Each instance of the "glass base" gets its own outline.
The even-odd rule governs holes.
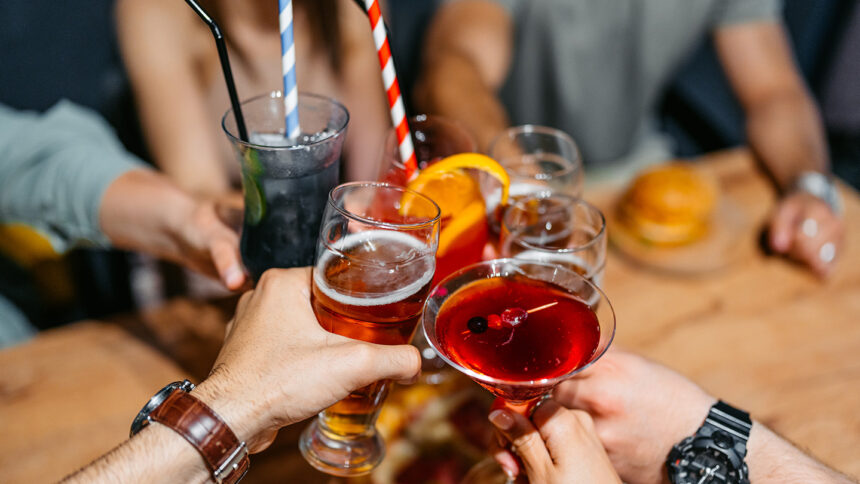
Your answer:
[[[383,459],[385,452],[384,441],[374,426],[367,433],[354,436],[339,436],[325,430],[320,424],[319,419],[315,419],[302,433],[299,443],[300,450],[305,459],[315,468],[327,474],[344,477],[360,476],[370,473]]]

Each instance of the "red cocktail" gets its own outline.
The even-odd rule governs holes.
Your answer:
[[[558,384],[597,360],[607,349],[614,335],[615,323],[613,309],[599,288],[575,272],[550,264],[512,259],[502,259],[476,264],[451,275],[436,287],[425,305],[423,320],[425,336],[436,351],[450,364],[495,394],[513,409],[523,411]]]
[[[489,229],[481,180],[496,188],[503,177],[503,188],[496,196],[498,205],[499,197],[507,198],[508,177],[501,165],[487,157],[473,153],[477,147],[468,132],[454,122],[441,117],[421,115],[411,119],[410,126],[420,171],[418,177],[411,180],[407,178],[406,171],[399,159],[394,135],[389,135],[386,145],[385,157],[380,178],[384,182],[408,187],[432,199],[441,208],[441,232],[437,255],[437,264],[434,284],[452,272],[480,261],[489,235]],[[455,162],[450,161],[454,155],[460,155]]]

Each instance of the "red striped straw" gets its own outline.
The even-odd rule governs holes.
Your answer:
[[[387,94],[391,118],[396,131],[400,154],[406,170],[407,179],[411,179],[417,171],[417,161],[399,86],[385,26],[377,0],[364,0],[364,4],[371,26],[381,68],[382,77]]]

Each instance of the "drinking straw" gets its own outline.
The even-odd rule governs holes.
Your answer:
[[[407,120],[401,93],[389,44],[387,30],[379,8],[378,0],[363,0],[363,7],[368,16],[373,33],[373,37],[377,51],[381,69],[382,77],[387,94],[391,117],[397,136],[401,158],[405,166],[407,179],[411,179],[417,171],[417,161]],[[354,0],[360,4],[361,0]]]
[[[186,0],[187,3],[209,27],[214,37],[221,65],[228,91],[240,139],[245,142],[249,142],[246,126],[237,94],[224,38],[218,25],[204,9],[194,0]]]
[[[300,130],[298,110],[298,97],[295,63],[296,59],[294,41],[292,0],[279,0],[279,18],[281,42],[282,62],[285,114],[285,121],[287,137],[291,139],[297,138],[300,134]]]

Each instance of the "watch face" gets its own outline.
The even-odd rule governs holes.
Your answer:
[[[692,438],[680,444],[683,448],[677,448],[673,451],[672,460],[668,464],[671,481],[675,484],[737,484],[747,482],[744,475],[745,471],[740,471],[732,462],[726,451],[714,445],[703,447],[693,445]],[[700,440],[697,444],[702,444]]]
[[[719,451],[713,450],[708,450],[696,455],[683,458],[679,465],[679,471],[676,475],[677,479],[673,482],[677,484],[697,484],[720,483],[737,482],[727,480],[727,471],[729,468],[729,462],[727,457]]]

